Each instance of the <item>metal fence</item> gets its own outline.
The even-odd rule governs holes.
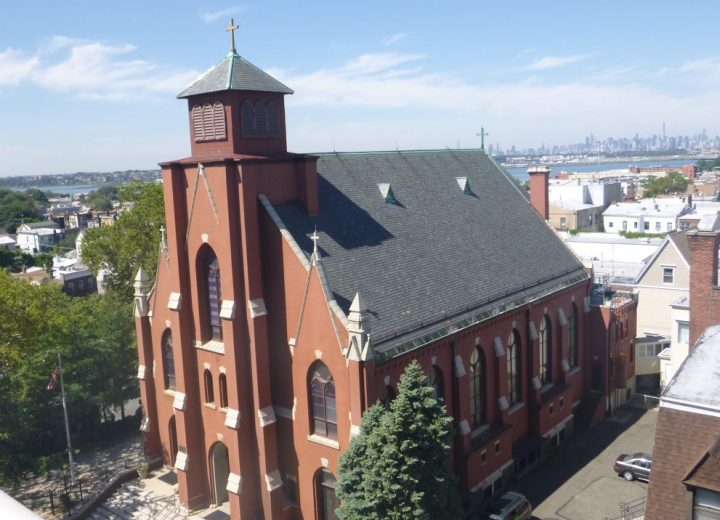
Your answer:
[[[46,483],[43,490],[34,491],[32,486],[22,486],[14,488],[10,494],[27,507],[38,513],[55,515],[59,514],[68,515],[80,507],[89,499],[102,490],[108,482],[120,473],[137,465],[124,460],[120,463],[99,467],[92,471],[86,472],[76,478],[74,483],[70,482],[69,475],[65,474],[60,478],[53,479]]]
[[[644,518],[646,506],[646,497],[640,497],[642,498],[629,502],[622,502],[619,504],[620,516],[611,519],[606,517],[606,520],[635,520]]]

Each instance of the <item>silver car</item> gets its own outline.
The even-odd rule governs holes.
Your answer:
[[[633,454],[621,454],[616,460],[613,467],[614,471],[627,480],[630,481],[637,479],[649,480],[652,466],[652,455],[645,453],[637,453]]]
[[[524,495],[513,491],[510,491],[505,493],[490,504],[486,509],[484,513],[483,520],[530,520],[532,513],[532,506]]]

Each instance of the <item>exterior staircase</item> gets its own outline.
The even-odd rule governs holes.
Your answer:
[[[578,405],[574,412],[575,420],[574,418],[575,427],[578,428],[588,430],[593,426],[593,420],[596,415],[599,406],[602,406],[603,396],[599,391],[591,390],[582,396],[579,406]]]
[[[160,518],[177,518],[181,516],[177,511],[174,496],[159,498],[146,491],[134,481],[122,486],[92,513],[89,518],[93,520],[156,520]]]

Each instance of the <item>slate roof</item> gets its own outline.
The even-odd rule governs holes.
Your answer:
[[[309,218],[299,203],[274,206],[278,214],[308,258],[313,250],[309,236],[317,225],[323,269],[338,304],[346,314],[357,291],[367,303],[372,340],[376,353],[390,357],[419,344],[421,335],[438,337],[517,306],[588,278],[580,262],[537,214],[516,181],[485,154],[476,150],[441,150],[320,154],[317,164],[320,216]],[[398,204],[386,203],[377,184],[389,183]],[[467,177],[471,193],[464,193],[456,177]]]
[[[228,90],[249,91],[274,92],[285,94],[293,94],[294,91],[231,50],[223,59],[180,93],[177,98],[185,98],[195,95]]]

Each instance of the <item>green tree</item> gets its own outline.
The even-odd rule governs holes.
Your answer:
[[[23,222],[37,221],[41,218],[39,209],[43,204],[37,200],[35,190],[24,193],[6,189],[0,189],[0,228],[4,228],[10,233],[15,233],[17,227]]]
[[[369,519],[456,519],[462,517],[455,479],[449,467],[448,425],[451,420],[447,415],[444,404],[437,398],[419,364],[414,360],[406,369],[398,386],[398,394],[386,411],[376,407],[368,410],[369,417],[363,420],[364,431],[353,440],[347,453],[341,458],[338,494],[343,503],[336,513],[344,520]]]
[[[121,202],[134,204],[132,208],[122,212],[116,222],[112,225],[88,230],[83,241],[82,252],[83,260],[96,275],[102,267],[109,271],[105,279],[105,285],[109,290],[119,292],[125,301],[131,301],[133,293],[133,279],[140,266],[147,272],[150,278],[154,279],[157,267],[159,246],[161,238],[160,228],[164,223],[164,208],[162,186],[155,183],[139,183],[135,182],[121,188],[120,195]]]
[[[112,206],[113,201],[119,199],[119,189],[117,185],[108,184],[101,187],[89,194],[85,200],[85,203],[92,208],[97,210],[106,211],[112,209],[113,205]]]
[[[684,174],[677,172],[669,172],[661,177],[651,176],[643,182],[643,197],[654,197],[659,195],[685,193],[689,182],[688,178]]]
[[[720,155],[716,159],[712,160],[702,160],[698,161],[697,165],[699,171],[709,171],[716,167],[720,167]]]
[[[33,285],[23,281],[13,281],[7,273],[0,271],[0,361],[0,483],[17,481],[24,470],[36,468],[40,458],[63,450],[65,443],[64,423],[58,389],[47,391],[46,386],[59,352],[62,356],[64,377],[72,432],[78,447],[82,448],[82,441],[100,436],[102,410],[121,403],[138,394],[134,376],[136,372],[136,350],[130,304],[111,294],[77,298],[67,297],[56,284]]]

